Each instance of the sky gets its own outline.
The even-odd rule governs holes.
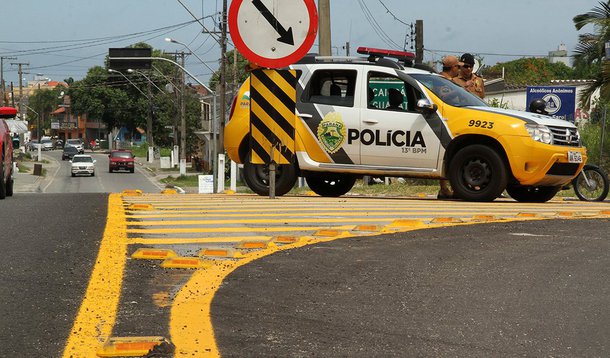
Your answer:
[[[163,41],[167,36],[184,43],[213,69],[219,68],[220,47],[212,35],[202,32],[204,26],[211,31],[218,30],[222,0],[17,0],[0,0],[0,56],[5,57],[3,66],[5,82],[18,85],[17,63],[29,63],[24,67],[24,81],[31,81],[37,73],[58,82],[70,77],[78,81],[85,77],[88,69],[94,66],[103,66],[109,47],[125,47],[138,42],[146,42],[155,48],[170,52],[187,50],[180,45]],[[599,4],[599,0],[464,0],[455,3],[443,0],[331,0],[331,27],[333,54],[345,55],[345,44],[349,41],[352,56],[358,46],[403,50],[406,35],[410,30],[407,25],[423,19],[424,29],[424,61],[439,61],[444,55],[468,52],[482,57],[485,66],[525,57],[544,56],[565,43],[570,54],[578,41],[578,34],[595,31],[591,26],[577,32],[572,20],[575,15],[587,12]],[[192,55],[186,61],[187,69],[204,83],[209,81],[211,71]],[[289,0],[262,0],[267,4]],[[318,52],[317,39],[310,52]],[[203,26],[193,17],[204,17]],[[407,43],[407,50],[411,50],[411,43]]]

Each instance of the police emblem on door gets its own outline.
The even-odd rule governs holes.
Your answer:
[[[347,134],[346,127],[342,120],[341,115],[337,112],[329,112],[318,125],[317,134],[318,139],[326,151],[330,154],[337,152],[341,148],[345,141]]]

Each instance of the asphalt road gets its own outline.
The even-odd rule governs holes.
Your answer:
[[[107,194],[80,194],[76,195],[48,194],[17,194],[0,202],[0,251],[2,255],[0,262],[0,357],[60,357],[75,316],[80,305],[96,258],[106,222],[107,208]]]
[[[219,349],[223,357],[262,356],[285,357],[494,357],[507,356],[610,357],[610,242],[608,238],[610,219],[519,222],[441,228],[369,238],[350,238],[277,253],[241,267],[225,280],[212,302],[212,319]]]

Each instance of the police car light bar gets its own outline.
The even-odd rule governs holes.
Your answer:
[[[367,47],[360,47],[357,49],[357,53],[362,54],[379,57],[386,57],[398,59],[404,59],[411,60],[415,58],[415,54],[411,53],[411,52],[382,49],[373,48]]]
[[[0,107],[0,118],[4,118],[9,119],[7,118],[12,118],[16,117],[17,112],[15,108],[11,107]]]

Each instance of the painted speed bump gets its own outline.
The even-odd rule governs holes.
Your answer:
[[[140,196],[142,195],[142,191],[138,189],[139,190],[123,190],[121,194],[124,196]]]
[[[238,249],[265,249],[271,246],[275,246],[275,244],[269,240],[256,241],[250,240],[242,240],[237,246]]]
[[[283,235],[273,236],[272,240],[274,243],[285,244],[291,244],[299,242],[301,239],[300,237],[294,236]]]
[[[322,237],[336,237],[341,236],[350,235],[349,232],[341,230],[331,229],[321,229],[316,231],[313,235],[313,236]]]
[[[366,232],[378,232],[382,230],[382,227],[378,225],[357,225],[353,230],[353,231]]]
[[[191,269],[196,269],[209,268],[214,264],[206,260],[203,260],[199,258],[191,257],[172,257],[174,258],[169,258],[163,261],[160,266],[163,268]]]
[[[136,203],[128,206],[128,210],[143,210],[141,211],[150,210],[154,210],[154,208],[152,204],[146,204]]]
[[[177,195],[178,193],[179,192],[175,189],[165,189],[161,191],[161,194],[166,195]]]
[[[497,220],[497,218],[493,215],[474,215],[472,218],[472,220],[477,221],[490,221]]]
[[[160,260],[164,260],[168,258],[176,257],[177,255],[173,250],[167,249],[160,249],[142,248],[138,248],[131,256],[132,259],[137,259]]]
[[[422,220],[414,219],[397,219],[387,226],[389,228],[413,227],[422,227],[426,226]]]
[[[540,215],[536,213],[525,212],[521,212],[516,215],[516,216],[520,218],[536,218],[540,217]]]
[[[577,217],[582,216],[582,214],[577,212],[571,211],[561,211],[556,213],[556,216],[563,217]]]
[[[202,257],[228,258],[238,258],[243,257],[242,253],[236,250],[228,248],[205,248],[200,251],[198,255]]]
[[[163,337],[159,336],[152,336],[148,337],[110,337],[96,353],[98,357],[142,357],[148,355],[156,347],[164,346],[167,353],[171,353],[173,349],[170,342]]]

